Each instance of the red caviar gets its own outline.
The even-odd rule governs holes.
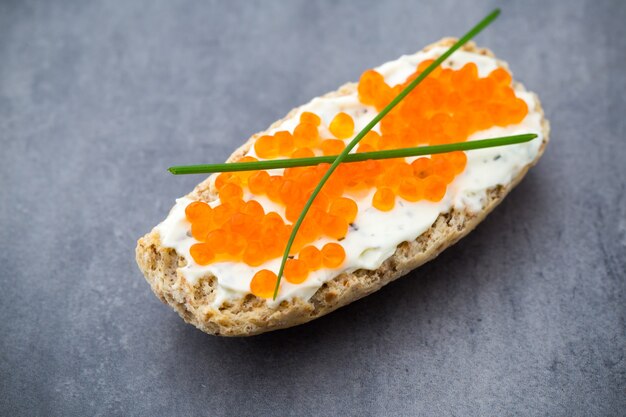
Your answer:
[[[294,130],[293,134],[295,146],[299,148],[306,147],[312,147],[316,145],[318,141],[319,135],[318,131],[317,126],[311,123],[307,122],[302,122],[298,124]]]
[[[348,223],[352,223],[356,218],[358,211],[358,207],[356,203],[352,199],[344,197],[339,197],[332,202],[329,209],[329,213],[333,215],[341,217],[347,221]]]
[[[328,268],[337,268],[342,264],[345,259],[345,253],[344,249],[340,244],[334,243],[328,243],[321,249],[322,257],[322,261],[324,266]]]
[[[291,132],[285,131],[277,131],[274,136],[276,141],[276,146],[278,147],[278,151],[281,156],[289,156],[293,152],[295,144],[293,136]]]
[[[352,136],[354,132],[354,122],[351,116],[343,112],[340,112],[334,117],[329,126],[329,129],[334,136],[339,139],[346,139]]]
[[[395,204],[395,194],[389,187],[383,187],[376,190],[372,200],[372,205],[376,208],[381,211],[389,211],[394,208]]]
[[[299,259],[305,262],[309,270],[316,270],[320,268],[322,264],[322,254],[320,250],[314,246],[306,246],[300,251],[299,255]]]
[[[344,141],[336,139],[327,139],[322,141],[320,147],[324,155],[338,155],[345,147]]]
[[[279,143],[276,138],[272,136],[265,135],[258,138],[255,143],[254,147],[255,151],[259,157],[266,159],[273,159],[279,155]]]
[[[284,272],[284,276],[287,281],[291,283],[296,284],[303,282],[307,278],[309,271],[307,263],[302,260],[298,259],[288,259],[285,265]]]
[[[198,243],[191,246],[190,251],[191,256],[195,259],[193,260],[200,265],[206,265],[210,263],[214,258],[214,254],[211,249],[211,245],[204,243]]]
[[[187,206],[185,210],[186,217],[191,221],[199,220],[207,217],[211,215],[212,209],[207,203],[199,201],[194,201]]]
[[[303,123],[309,123],[315,126],[319,126],[321,124],[321,120],[319,116],[314,113],[305,111],[301,114],[300,118],[300,122]]]
[[[265,171],[256,171],[219,174],[214,181],[220,202],[212,207],[201,201],[191,202],[185,209],[186,218],[191,224],[191,234],[199,243],[193,244],[189,252],[196,263],[202,265],[226,260],[243,262],[251,266],[259,266],[282,255],[292,229],[308,198],[330,165],[321,164],[316,166],[288,168],[280,175],[271,175]],[[286,281],[297,284],[305,281],[309,273],[320,268],[338,268],[345,262],[346,253],[340,242],[330,242],[319,249],[311,244],[321,238],[340,240],[346,236],[350,224],[357,221],[359,209],[354,197],[375,188],[370,204],[377,210],[390,212],[395,206],[397,197],[410,202],[424,200],[436,202],[444,198],[448,186],[465,168],[468,159],[463,151],[417,158],[409,164],[404,158],[341,164],[314,201],[297,234],[284,273]],[[362,152],[456,142],[465,140],[474,133],[487,128],[519,123],[528,113],[527,104],[516,96],[511,86],[511,75],[504,68],[498,68],[485,77],[479,77],[477,65],[470,63],[459,69],[437,68],[385,117],[379,125],[380,132],[370,130],[361,141],[355,151]],[[355,134],[355,122],[349,114],[339,111],[325,128],[322,119],[313,112],[302,112],[294,132],[282,131],[258,137],[253,146],[255,154],[262,159],[311,157],[317,155],[337,155],[345,148],[346,140]],[[362,74],[358,87],[359,101],[380,110],[433,61],[423,61],[403,84],[389,86],[382,75],[373,70],[367,70]],[[276,274],[264,268],[255,274],[250,285],[251,293],[263,298],[271,298],[276,282]],[[285,218],[275,212],[266,213],[262,205],[253,199],[242,200],[248,192],[255,196],[264,196],[285,208]],[[240,161],[255,161],[253,156],[245,156]],[[319,133],[329,131],[333,137],[322,137]]]
[[[250,176],[248,180],[248,187],[253,194],[260,195],[264,194],[269,184],[270,179],[270,175],[265,171],[258,171]]]
[[[252,293],[257,296],[261,298],[271,298],[273,295],[277,280],[277,276],[274,272],[264,269],[255,274],[251,281],[250,288]]]

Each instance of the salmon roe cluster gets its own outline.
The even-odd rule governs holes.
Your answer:
[[[398,198],[411,202],[423,200],[437,202],[443,198],[450,183],[464,170],[467,160],[463,151],[418,158],[409,163],[405,158],[366,161],[339,165],[314,201],[297,234],[284,270],[284,277],[289,283],[298,284],[306,280],[310,272],[323,268],[338,268],[345,262],[346,253],[340,242],[358,217],[359,209],[355,200],[371,194],[371,205],[381,211],[392,211]],[[198,242],[191,247],[190,253],[197,265],[205,265],[220,261],[240,261],[252,266],[259,266],[268,261],[282,256],[292,229],[312,191],[329,168],[329,163],[310,167],[287,168],[281,175],[271,175],[266,171],[223,173],[216,177],[215,184],[220,202],[213,207],[198,201],[189,204],[184,212],[191,225],[191,234]],[[470,63],[458,70],[437,68],[380,122],[380,133],[371,130],[359,143],[357,152],[363,152],[465,141],[472,133],[492,127],[519,123],[529,111],[524,101],[516,97],[511,85],[511,76],[505,69],[496,69],[486,77],[479,77],[476,64]],[[254,151],[259,159],[294,158],[339,154],[355,132],[354,120],[348,113],[339,112],[328,124],[327,129],[333,137],[321,137],[322,119],[314,113],[303,112],[293,132],[281,131],[259,137],[254,144]],[[405,83],[391,87],[375,70],[364,71],[358,86],[359,101],[380,110],[433,61],[423,61]],[[263,268],[255,274],[250,285],[250,291],[259,297],[271,298],[278,278],[274,272]],[[254,199],[243,200],[247,192],[255,196],[264,196],[285,208],[284,217],[275,212],[266,213],[262,205]],[[312,244],[320,238],[332,240],[320,249]],[[241,162],[258,160],[247,155]]]

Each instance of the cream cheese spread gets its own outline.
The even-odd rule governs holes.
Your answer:
[[[448,187],[444,198],[438,202],[421,201],[409,202],[398,197],[394,208],[388,212],[379,211],[371,205],[374,188],[356,200],[359,209],[358,214],[342,244],[346,253],[346,260],[340,268],[311,271],[305,281],[299,284],[292,284],[283,279],[277,299],[267,301],[269,306],[277,306],[280,302],[297,297],[307,300],[326,282],[343,272],[349,272],[359,269],[375,270],[394,253],[400,243],[413,240],[429,229],[441,213],[446,213],[452,208],[477,212],[484,207],[489,189],[495,186],[508,184],[527,165],[535,159],[542,143],[541,114],[531,93],[515,91],[516,95],[528,104],[528,113],[521,123],[504,127],[494,127],[471,135],[468,140],[474,140],[525,133],[537,133],[539,137],[527,143],[467,152],[467,164],[465,169]],[[196,284],[201,277],[211,274],[217,278],[216,296],[213,307],[217,308],[226,301],[241,298],[250,293],[250,282],[257,270],[268,269],[277,273],[280,263],[279,257],[254,268],[242,262],[217,262],[204,266],[197,265],[189,254],[190,247],[197,242],[190,234],[190,225],[185,216],[185,208],[192,200],[180,197],[164,221],[156,227],[163,246],[175,249],[188,263],[178,270],[191,285]],[[315,99],[301,107],[297,113],[271,129],[269,134],[282,130],[292,131],[298,123],[300,114],[305,111],[313,112],[321,118],[320,137],[332,137],[326,127],[338,112],[345,112],[354,119],[356,134],[378,113],[373,107],[363,105],[355,92],[348,95]],[[447,48],[437,47],[427,51],[405,56],[375,68],[390,86],[404,82],[421,61],[437,58]],[[484,77],[499,66],[494,58],[464,51],[456,51],[442,66],[457,69],[470,62],[477,64],[479,76]],[[254,196],[267,212],[275,211],[284,217],[284,207],[264,197]],[[312,244],[320,248],[331,239],[321,238]],[[244,190],[244,201],[253,197]],[[247,154],[257,157],[252,146]],[[283,170],[272,170],[271,174],[280,174]],[[216,200],[208,204],[215,206],[221,202]]]

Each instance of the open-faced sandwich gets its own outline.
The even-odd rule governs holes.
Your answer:
[[[295,238],[275,299],[274,292],[281,260],[291,229],[309,196],[329,165],[228,173],[210,176],[185,197],[179,199],[165,220],[137,242],[136,260],[156,295],[175,309],[183,319],[210,334],[229,336],[251,335],[308,322],[375,291],[431,259],[472,230],[505,196],[538,160],[547,145],[549,128],[537,96],[512,79],[507,64],[495,58],[490,51],[468,43],[432,72],[356,146],[356,153],[467,141],[530,132],[539,135],[536,140],[509,146],[428,156],[366,161],[339,165],[314,202]],[[412,55],[407,55],[363,73],[358,83],[349,83],[290,112],[263,132],[254,135],[230,156],[229,161],[252,161],[337,154],[399,91],[453,44],[455,39],[444,39]]]

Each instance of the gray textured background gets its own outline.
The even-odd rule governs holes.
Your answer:
[[[388,2],[295,1],[287,2],[147,1],[126,2],[2,1],[0,9],[0,415],[386,415],[499,415],[626,416],[625,300],[626,260],[626,29],[626,1]],[[474,233],[427,265],[377,293],[311,324],[250,339],[225,339],[208,336],[188,325],[153,296],[134,263],[134,242],[165,216],[176,198],[188,192],[200,178],[170,176],[164,169],[171,164],[220,161],[253,132],[263,129],[293,107],[357,77],[365,69],[417,49],[445,35],[460,35],[496,5],[504,6],[504,15],[477,40],[509,61],[517,77],[540,95],[552,126],[552,143],[538,167]]]

